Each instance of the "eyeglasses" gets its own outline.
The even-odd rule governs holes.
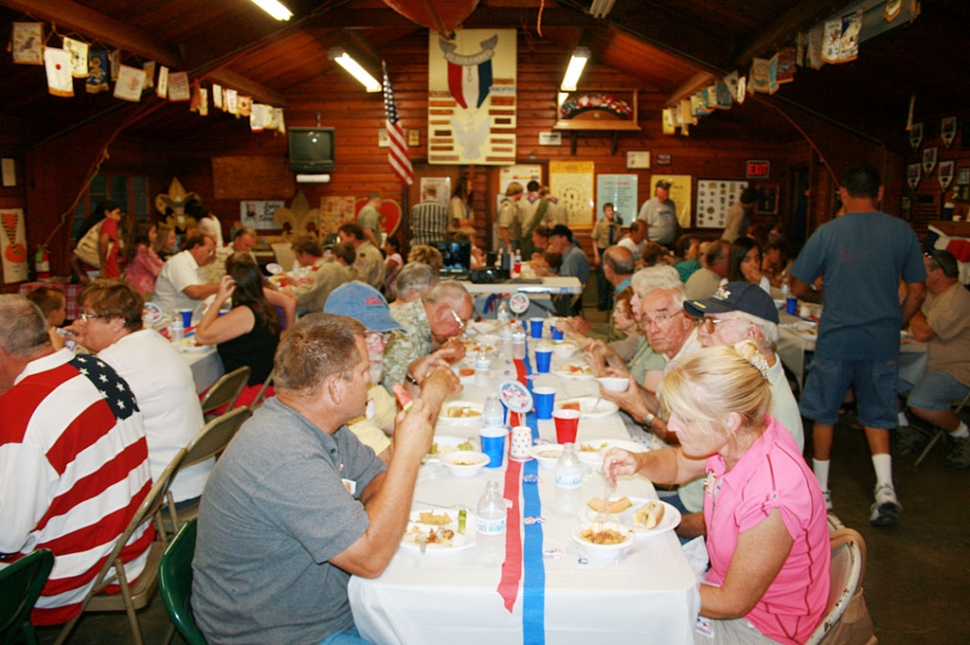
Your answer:
[[[643,327],[647,328],[655,324],[661,327],[666,326],[670,320],[683,313],[683,309],[667,314],[662,314],[654,317],[650,317],[646,315],[642,315],[640,320]]]
[[[456,313],[454,309],[449,308],[449,310],[457,325],[458,325],[459,331],[463,333],[466,327],[466,322]]]
[[[709,334],[715,333],[718,325],[729,322],[735,319],[719,319],[707,317],[703,317],[697,320],[697,326],[704,329]]]
[[[367,332],[364,337],[366,345],[370,348],[378,348],[383,349],[387,343],[389,334],[380,332]]]
[[[79,315],[79,319],[84,323],[88,323],[91,319],[95,319],[100,318],[106,319],[119,316],[118,314],[112,313],[90,314],[83,312]]]

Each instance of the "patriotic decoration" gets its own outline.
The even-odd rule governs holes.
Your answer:
[[[409,186],[414,182],[414,174],[408,151],[403,129],[400,124],[397,110],[385,62],[382,62],[383,70],[383,88],[385,112],[385,124],[390,144],[388,150],[388,161],[391,168],[400,181]]]
[[[472,55],[460,55],[456,53],[458,44],[439,39],[439,44],[447,62],[447,74],[449,91],[461,107],[467,110],[470,104],[479,109],[489,94],[492,83],[492,60],[498,39],[496,35],[481,43],[482,50]]]

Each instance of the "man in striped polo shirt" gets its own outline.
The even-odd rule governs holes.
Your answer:
[[[31,617],[38,626],[63,623],[75,616],[103,562],[152,487],[152,481],[142,416],[127,384],[110,367],[92,355],[75,356],[69,349],[54,350],[47,331],[47,325],[39,309],[21,296],[0,295],[0,569],[36,549],[49,548],[55,555],[54,568]],[[130,582],[142,572],[155,531],[150,522],[135,532],[122,554]]]

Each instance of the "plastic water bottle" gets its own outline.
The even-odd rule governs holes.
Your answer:
[[[502,426],[504,423],[504,409],[496,394],[491,394],[487,396],[483,409],[482,418],[484,426]]]
[[[173,343],[178,344],[184,339],[184,326],[181,314],[176,312],[170,328],[171,339]]]
[[[500,493],[497,481],[488,481],[486,491],[480,500],[477,508],[476,531],[476,560],[480,566],[493,567],[501,565],[504,560],[507,513],[505,500]]]
[[[556,505],[557,511],[562,517],[573,517],[578,511],[580,503],[582,478],[583,476],[582,465],[575,451],[575,445],[571,443],[566,443],[557,464],[555,472],[556,486]]]
[[[497,314],[497,318],[501,326],[503,331],[507,328],[510,317],[510,313],[507,302],[503,299],[498,306]]]

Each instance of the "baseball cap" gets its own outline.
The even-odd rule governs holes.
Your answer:
[[[549,236],[563,236],[571,241],[573,237],[572,232],[568,227],[562,224],[557,224],[550,230]]]
[[[388,304],[382,295],[374,287],[359,281],[354,281],[342,285],[330,293],[324,308],[324,313],[351,317],[362,323],[369,331],[378,332],[385,332],[397,330],[404,331],[405,328],[390,315]]]
[[[712,297],[701,300],[687,300],[684,304],[684,308],[690,316],[699,317],[709,313],[720,313],[736,311],[740,311],[773,323],[778,324],[779,318],[778,311],[771,296],[762,289],[759,285],[741,281],[734,281],[721,286]]]
[[[659,180],[656,185],[657,188],[668,189],[672,186],[672,183],[666,180]]]
[[[930,249],[924,255],[933,259],[943,272],[946,277],[953,278],[959,276],[959,267],[955,256],[950,252],[946,250],[936,249]]]

